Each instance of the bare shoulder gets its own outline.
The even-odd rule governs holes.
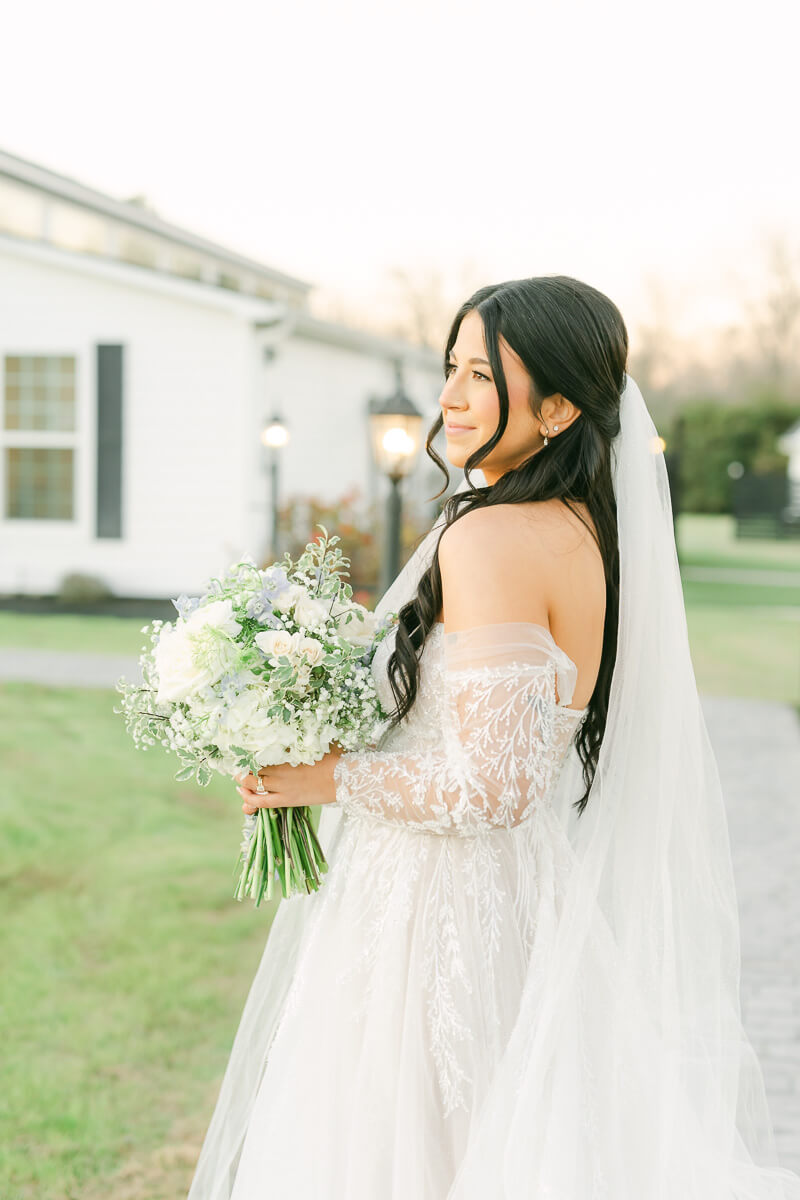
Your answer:
[[[577,550],[589,544],[594,547],[597,557],[600,553],[595,540],[592,520],[585,505],[575,504],[579,516],[558,499],[549,500],[491,505],[471,510],[447,527],[439,542],[440,561],[444,553],[450,562],[460,557],[473,557],[487,553],[493,556],[506,554],[509,548],[522,549],[556,557]]]
[[[578,516],[558,499],[517,504],[492,505],[471,510],[446,529],[439,542],[439,563],[442,580],[444,621],[448,631],[465,628],[474,624],[509,621],[527,621],[540,624],[575,644],[574,625],[585,622],[590,611],[596,614],[590,625],[601,624],[605,601],[605,577],[602,558],[594,536],[592,521],[584,505],[576,504]]]
[[[540,555],[548,553],[532,527],[524,523],[516,504],[489,506],[471,510],[446,528],[439,541],[439,564],[442,582],[444,622],[448,632],[491,622],[522,621],[547,625],[547,595],[540,568]]]

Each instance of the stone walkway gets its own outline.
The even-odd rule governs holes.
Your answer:
[[[792,707],[776,703],[704,696],[702,706],[718,764],[727,806],[741,925],[742,957],[742,1011],[744,1023],[762,1065],[781,1164],[800,1173],[800,885],[800,722]]]
[[[800,720],[789,705],[735,698],[702,697],[702,705],[726,797],[740,911],[742,950],[742,1008],[744,1023],[762,1065],[781,1165],[800,1171],[800,885]],[[121,675],[131,682],[139,679],[137,658],[34,650],[0,649],[0,679],[19,679],[59,686],[112,687]]]
[[[140,680],[138,657],[31,649],[0,648],[0,679],[27,681],[54,686],[73,686],[93,688],[113,688],[117,680],[123,675],[129,683]]]

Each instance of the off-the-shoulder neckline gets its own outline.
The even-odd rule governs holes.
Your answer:
[[[526,621],[504,622],[497,624],[522,625],[532,626],[544,632],[552,644],[574,669],[577,677],[578,671],[577,665],[555,641],[551,632],[547,627],[538,623]],[[557,704],[560,709],[573,713],[579,716],[587,712],[589,706],[579,709],[569,705]],[[445,630],[444,622],[438,620],[434,626]],[[454,631],[449,634],[445,631],[444,636],[448,637],[460,632],[468,631]]]

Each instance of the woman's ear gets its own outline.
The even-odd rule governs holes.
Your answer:
[[[541,411],[541,418],[550,430],[558,426],[558,433],[565,429],[581,415],[581,410],[561,393],[554,393],[542,400]]]

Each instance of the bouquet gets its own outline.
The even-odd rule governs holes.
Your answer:
[[[352,589],[345,579],[350,562],[335,545],[340,539],[321,526],[323,537],[308,544],[295,563],[290,557],[261,570],[249,555],[233,565],[222,578],[210,580],[203,596],[173,600],[179,618],[173,623],[155,620],[141,629],[151,637],[139,658],[142,680],[134,684],[121,677],[116,686],[123,704],[112,711],[123,715],[135,745],[144,749],[159,741],[182,761],[175,781],[191,779],[206,787],[214,770],[229,777],[267,765],[315,763],[337,742],[343,751],[362,749],[379,738],[387,718],[377,696],[370,666],[377,645],[388,632],[396,614],[390,614],[379,626],[373,614],[352,599]],[[265,895],[270,899],[276,872],[285,896],[318,889],[327,865],[306,807],[263,808],[245,818],[235,898],[253,897],[257,907]]]

